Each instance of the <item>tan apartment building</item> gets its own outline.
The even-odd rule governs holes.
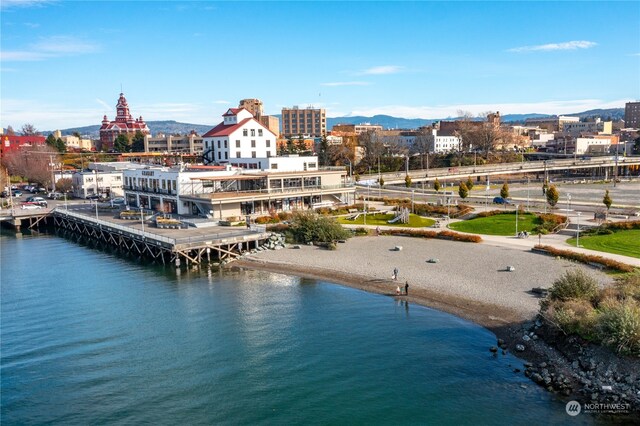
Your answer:
[[[311,107],[301,109],[295,106],[293,108],[282,108],[282,136],[286,138],[299,135],[307,135],[313,137],[321,137],[326,134],[326,113],[325,109],[318,109]]]

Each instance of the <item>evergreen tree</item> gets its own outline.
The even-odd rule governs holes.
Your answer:
[[[469,191],[474,187],[474,183],[471,177],[472,176],[469,176],[465,184],[466,184],[466,186]]]
[[[137,130],[134,136],[131,141],[131,151],[134,152],[143,152],[145,151],[144,144],[144,140],[145,138],[143,133]]]
[[[292,154],[296,152],[296,147],[292,139],[290,138],[287,139],[286,149],[286,153]]]
[[[130,152],[131,150],[131,146],[130,141],[128,135],[122,133],[118,135],[118,136],[114,142],[114,149],[118,152]]]
[[[609,209],[612,204],[612,200],[609,194],[609,190],[606,190],[604,197],[602,201],[605,206],[606,206],[608,212]]]
[[[507,182],[505,182],[502,187],[500,191],[500,196],[504,199],[508,199],[509,197],[509,187]]]
[[[459,186],[459,196],[463,199],[465,199],[468,195],[468,189],[467,185],[463,182],[461,182]]]
[[[384,186],[385,181],[384,180],[382,177],[380,177],[378,182],[379,182],[380,187]]]
[[[306,152],[307,151],[307,147],[306,145],[304,136],[300,134],[296,142],[296,151],[300,153]]]
[[[412,181],[411,177],[408,175],[406,175],[405,178],[405,185],[407,188],[411,187]]]
[[[554,207],[557,203],[559,199],[559,193],[555,185],[551,185],[548,189],[546,193],[547,203],[552,207]]]
[[[433,188],[438,192],[441,187],[441,185],[438,179],[436,178],[433,184]]]

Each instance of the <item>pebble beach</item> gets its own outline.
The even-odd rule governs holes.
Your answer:
[[[604,285],[612,280],[605,274],[583,265],[565,260],[533,253],[528,248],[504,247],[483,243],[468,243],[397,236],[369,236],[352,238],[338,245],[338,249],[333,251],[309,245],[292,246],[279,250],[268,250],[245,256],[232,265],[319,279],[396,297],[396,287],[409,283],[409,296],[400,296],[409,301],[442,310],[462,317],[491,328],[528,320],[534,317],[539,307],[539,296],[531,291],[534,287],[549,288],[562,273],[571,268],[584,268]],[[398,281],[392,279],[394,267],[399,269]],[[509,265],[513,271],[506,270]]]

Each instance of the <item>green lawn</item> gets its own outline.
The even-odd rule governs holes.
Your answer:
[[[500,235],[504,236],[515,235],[516,229],[515,211],[513,214],[501,214],[485,217],[476,218],[464,221],[452,223],[449,227],[455,230],[468,233],[491,235]],[[536,226],[536,215],[529,213],[518,213],[518,232],[525,231],[531,232]]]
[[[631,230],[620,230],[608,235],[604,235],[580,236],[580,246],[588,249],[610,253],[618,254],[638,258],[640,258],[640,229],[635,229]],[[570,245],[575,246],[577,241],[574,237],[567,240]]]
[[[380,213],[374,214],[367,214],[366,225],[385,226],[412,227],[416,228],[432,226],[435,222],[435,220],[419,216],[411,213],[409,219],[409,224],[405,224],[398,222],[391,224],[387,222],[392,219],[397,215],[393,214],[384,214]],[[346,217],[339,217],[338,222],[342,224],[355,225],[364,225],[364,215],[360,214],[357,219],[351,220]]]

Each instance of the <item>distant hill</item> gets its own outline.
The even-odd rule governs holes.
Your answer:
[[[456,117],[425,119],[408,119],[384,115],[376,115],[371,117],[361,116],[351,116],[327,118],[327,128],[329,129],[338,124],[357,124],[366,123],[382,125],[386,129],[415,129],[422,126],[431,124],[440,120],[456,120],[462,117]],[[624,118],[624,108],[613,108],[611,109],[598,109],[586,111],[578,113],[562,114],[563,115],[580,117],[582,119],[599,117],[605,120],[618,120]],[[501,122],[512,123],[523,122],[527,119],[532,118],[552,117],[548,114],[528,113],[530,114],[506,114],[501,117]]]
[[[212,129],[216,125],[208,125],[185,123],[177,122],[173,120],[167,120],[163,121],[148,121],[147,124],[152,134],[155,135],[159,133],[170,134],[187,134],[194,130],[201,135]],[[61,132],[64,135],[69,135],[77,132],[84,136],[88,136],[95,139],[99,138],[99,131],[100,125],[93,125],[89,126],[79,127],[74,128],[62,129]],[[42,134],[47,135],[54,132],[52,131],[43,131]]]
[[[422,126],[430,125],[439,120],[455,120],[459,118],[425,118],[409,119],[384,115],[375,115],[371,117],[361,116],[327,117],[327,128],[331,129],[335,124],[355,124],[368,123],[381,125],[386,129],[415,129]],[[187,134],[193,130],[202,135],[211,129],[215,125],[185,123],[168,120],[163,121],[148,121],[147,123],[153,135],[160,133],[169,134]],[[624,108],[614,108],[610,109],[596,109],[578,113],[564,114],[570,116],[576,116],[582,119],[599,117],[605,120],[621,120],[624,116]],[[77,131],[81,134],[96,139],[98,138],[100,125],[93,125],[60,130],[64,136]],[[507,114],[501,117],[502,122],[512,123],[523,122],[529,118],[539,118],[552,116],[548,114],[529,113],[531,114]],[[48,135],[53,131],[43,131],[42,135]]]

